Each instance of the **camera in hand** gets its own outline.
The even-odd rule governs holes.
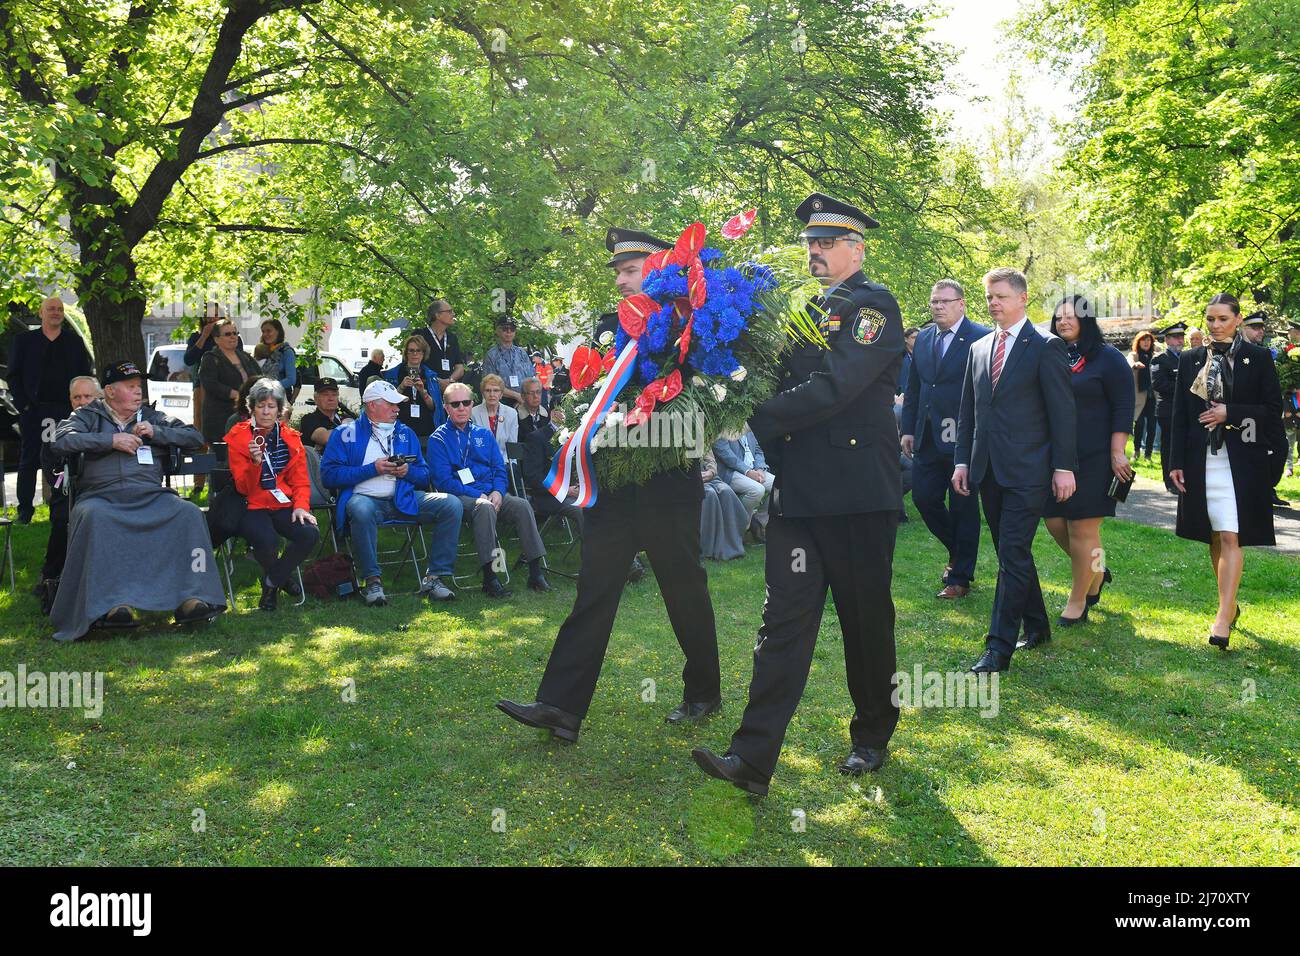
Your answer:
[[[409,465],[414,463],[419,459],[414,455],[390,455],[387,460],[395,466]]]

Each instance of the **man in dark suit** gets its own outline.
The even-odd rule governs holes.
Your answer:
[[[941,599],[959,599],[968,595],[975,571],[980,533],[980,511],[977,497],[957,494],[951,487],[958,418],[967,357],[974,342],[989,334],[989,328],[971,322],[965,314],[964,290],[954,279],[943,279],[934,285],[929,302],[934,323],[919,333],[912,355],[901,420],[901,443],[903,452],[912,459],[912,499],[931,533],[945,546],[949,557],[943,576],[944,587],[936,596]]]
[[[1166,348],[1150,362],[1152,390],[1155,394],[1155,416],[1159,426],[1161,463],[1165,487],[1172,495],[1178,493],[1169,476],[1171,449],[1171,423],[1179,358],[1183,348],[1186,325],[1182,322],[1176,322],[1161,331],[1160,336]]]
[[[497,707],[520,724],[548,729],[558,739],[575,742],[591,701],[612,631],[629,565],[643,546],[647,552],[676,637],[687,661],[683,673],[683,701],[664,718],[671,723],[700,721],[721,707],[719,660],[714,613],[701,560],[700,523],[704,490],[698,463],[691,469],[671,468],[643,482],[601,492],[585,514],[580,569],[574,606],[558,633],[534,702],[499,701]],[[639,294],[645,257],[670,245],[638,231],[609,229],[606,241],[619,293],[625,297]]]
[[[898,303],[884,286],[868,281],[861,269],[864,254],[863,231],[878,224],[860,209],[815,192],[797,210],[808,246],[810,269],[826,289],[808,312],[820,325],[829,347],[798,343],[785,354],[779,392],[757,408],[749,422],[776,477],[767,532],[765,563],[766,593],[746,711],[725,755],[700,748],[692,753],[701,770],[756,795],[766,794],[790,722],[806,685],[829,586],[842,630],[847,680],[855,711],[850,724],[851,750],[839,769],[852,776],[881,767],[899,715],[893,696],[896,660],[890,574],[901,498],[898,438],[893,403],[903,352],[903,328]]]
[[[1048,493],[1065,502],[1074,492],[1077,461],[1075,406],[1065,343],[1054,335],[1039,333],[1027,319],[1027,283],[1023,274],[1012,268],[998,268],[985,275],[986,302],[997,329],[973,345],[968,356],[959,415],[953,486],[963,496],[978,488],[998,556],[999,571],[986,650],[970,670],[977,673],[1007,671],[1013,651],[1035,647],[1051,638],[1049,624],[1032,553],[1032,544]],[[1024,639],[1018,641],[1023,623]]]

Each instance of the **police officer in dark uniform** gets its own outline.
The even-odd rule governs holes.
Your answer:
[[[1155,416],[1159,427],[1161,464],[1166,490],[1173,494],[1178,493],[1169,478],[1171,437],[1171,423],[1179,359],[1183,346],[1187,325],[1182,322],[1176,322],[1160,331],[1159,335],[1165,346],[1164,350],[1150,362],[1152,390],[1155,394]]]
[[[829,586],[843,633],[847,679],[855,710],[850,726],[852,748],[840,771],[854,775],[880,767],[899,715],[892,698],[896,666],[891,578],[895,538],[902,501],[894,392],[905,347],[899,305],[884,286],[868,281],[861,270],[864,230],[879,225],[860,209],[815,192],[797,210],[809,251],[810,269],[827,289],[810,307],[830,347],[801,343],[786,353],[780,392],[758,407],[749,422],[776,476],[766,549],[766,594],[746,712],[725,756],[701,748],[692,752],[697,764],[707,773],[755,794],[765,795],[789,724],[806,684]]]
[[[669,469],[640,484],[600,491],[596,503],[585,512],[580,569],[574,607],[559,631],[533,704],[499,700],[497,707],[522,724],[548,729],[559,739],[573,741],[588,710],[610,638],[628,568],[637,552],[645,549],[660,588],[674,633],[685,654],[683,701],[665,718],[672,723],[701,720],[721,707],[719,661],[714,614],[701,559],[700,527],[703,487],[698,462],[688,469]],[[641,268],[647,255],[671,246],[642,232],[610,229],[606,241],[620,294],[627,297],[641,292]]]
[[[656,252],[673,248],[672,244],[644,232],[611,228],[606,235],[606,248],[612,255],[606,266],[614,269],[615,285],[622,299],[640,292],[641,269],[646,257]],[[618,316],[616,311],[601,313],[597,321],[592,342],[594,347],[606,348],[612,345],[614,335],[618,325]]]

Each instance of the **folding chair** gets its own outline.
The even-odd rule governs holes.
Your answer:
[[[511,442],[506,444],[506,457],[511,493],[526,500],[532,505],[532,498],[528,492],[526,482],[523,476],[521,462],[525,452],[525,447],[522,443]],[[560,561],[567,561],[579,537],[575,535],[571,520],[561,513],[549,514],[538,526],[539,535],[544,539],[548,528],[557,524],[564,529],[567,539],[558,543],[566,549]],[[564,571],[551,566],[544,558],[543,565],[547,571],[572,579],[577,579],[576,573]],[[539,517],[534,506],[534,518]]]
[[[338,539],[335,530],[334,517],[335,495],[323,485],[320,467],[320,456],[313,445],[304,442],[311,489],[310,508],[314,513],[323,509],[326,513],[326,524],[328,531],[328,536],[335,553],[339,551]],[[322,534],[317,557],[324,551],[326,536]]]

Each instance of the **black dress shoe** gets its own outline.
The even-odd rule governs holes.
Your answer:
[[[262,591],[258,606],[259,611],[273,612],[277,610],[277,597],[278,589],[264,581],[262,585]]]
[[[640,561],[638,556],[634,556],[630,567],[629,574],[627,579],[628,583],[638,583],[645,575],[645,567]]]
[[[877,748],[870,748],[855,745],[839,767],[840,773],[857,776],[864,772],[871,772],[880,768],[887,756],[888,752],[887,747]]]
[[[300,599],[303,595],[302,589],[299,584],[297,579],[297,575],[291,575],[287,581],[280,586],[280,590],[295,599]]]
[[[708,775],[728,782],[741,789],[758,796],[764,796],[768,793],[769,781],[763,778],[739,757],[732,754],[718,755],[706,748],[692,749],[692,756],[699,767]]]
[[[570,742],[577,741],[581,719],[550,705],[539,702],[523,704],[508,700],[499,700],[497,704],[498,709],[520,723],[533,727],[549,730],[554,737]]]
[[[674,724],[684,721],[697,722],[720,709],[721,705],[721,697],[719,696],[711,700],[702,702],[688,702],[684,700],[669,714],[665,718],[666,722]]]
[[[494,598],[502,598],[510,596],[512,592],[506,589],[501,583],[499,579],[495,577],[485,580],[482,586],[482,592],[489,597]]]
[[[21,525],[30,525],[34,518],[34,511],[30,511],[19,509],[16,518],[17,523]]]
[[[1103,579],[1096,594],[1086,596],[1085,606],[1090,607],[1096,605],[1100,601],[1102,592],[1106,584],[1111,583],[1113,579],[1110,570],[1104,568]]]
[[[1062,615],[1058,616],[1056,623],[1058,627],[1071,627],[1086,622],[1088,618],[1088,608],[1085,603],[1085,608],[1081,615],[1073,618]]]
[[[1041,632],[1032,634],[1027,633],[1017,641],[1016,650],[1031,650],[1050,641],[1051,637],[1050,632]]]
[[[549,583],[543,574],[529,577],[528,584],[528,589],[535,591],[545,593],[555,590]]]
[[[1010,656],[991,649],[987,649],[970,669],[971,673],[988,673],[1006,671],[1010,669]]]

